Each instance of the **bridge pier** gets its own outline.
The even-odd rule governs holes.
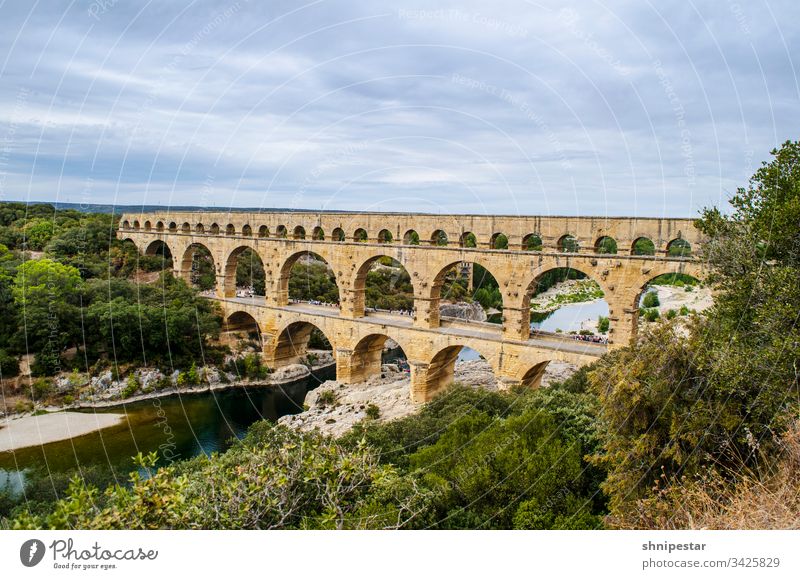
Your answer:
[[[503,306],[503,339],[526,341],[530,338],[530,308],[520,308]]]

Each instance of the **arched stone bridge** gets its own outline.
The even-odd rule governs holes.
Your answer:
[[[555,359],[583,365],[612,348],[628,344],[636,334],[639,298],[650,280],[662,274],[679,272],[702,278],[702,263],[691,257],[670,257],[668,248],[676,242],[695,249],[703,239],[688,219],[459,216],[443,216],[387,213],[237,212],[162,212],[122,215],[118,237],[132,241],[144,255],[166,252],[172,256],[176,275],[189,279],[194,252],[202,245],[213,257],[217,280],[216,299],[220,302],[229,328],[250,326],[261,334],[266,361],[274,367],[294,362],[305,354],[312,327],[317,326],[332,343],[337,363],[337,378],[348,384],[380,371],[380,354],[387,336],[401,345],[411,365],[412,398],[423,402],[451,381],[455,360],[462,346],[472,348],[487,358],[500,380],[537,385],[548,362]],[[554,334],[530,333],[530,300],[540,277],[551,269],[568,267],[581,271],[599,283],[609,307],[609,346],[580,342]],[[446,271],[462,263],[479,263],[498,281],[503,301],[503,325],[440,319],[439,306]],[[395,259],[409,271],[414,292],[413,317],[365,311],[365,280],[372,263],[385,256]],[[340,292],[340,305],[336,307],[289,304],[288,280],[294,262],[311,252],[331,265]],[[235,277],[237,258],[248,247],[261,258],[266,274],[266,298],[236,298]],[[634,244],[642,238],[652,241],[655,255],[631,255]],[[607,237],[616,241],[617,254],[598,253]],[[508,240],[508,249],[493,249],[500,233]],[[530,250],[533,237],[542,248]]]

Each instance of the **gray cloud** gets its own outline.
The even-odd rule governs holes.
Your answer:
[[[799,8],[794,1],[668,3],[607,6],[595,3],[469,2],[454,3],[319,1],[302,5],[290,2],[129,3],[98,0],[73,4],[46,2],[0,6],[0,44],[6,57],[0,66],[0,195],[5,199],[350,209],[421,210],[445,212],[692,215],[703,205],[723,203],[780,141],[798,137],[797,113],[800,96],[793,54],[797,54]]]

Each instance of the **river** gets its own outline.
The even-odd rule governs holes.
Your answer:
[[[607,317],[609,313],[608,305],[605,300],[600,299],[590,302],[585,302],[565,305],[547,315],[544,319],[535,322],[531,322],[531,329],[537,329],[541,331],[552,332],[559,330],[565,333],[572,331],[579,331],[583,322],[590,320],[597,320],[599,316],[603,316]]]
[[[316,372],[306,379],[281,386],[255,387],[235,387],[218,391],[174,395],[135,402],[119,406],[86,411],[124,413],[128,418],[118,425],[65,441],[0,453],[0,489],[7,483],[14,494],[20,491],[31,474],[63,473],[78,468],[109,469],[115,479],[121,483],[127,480],[129,472],[134,469],[132,458],[137,453],[158,452],[160,465],[204,454],[227,450],[235,438],[241,438],[252,423],[264,419],[275,421],[281,416],[302,412],[305,394],[323,381],[335,377],[335,368],[331,367]]]

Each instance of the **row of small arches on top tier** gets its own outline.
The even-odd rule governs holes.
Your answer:
[[[145,221],[143,227],[137,219],[131,223],[126,220],[121,224],[124,230],[138,230],[189,234],[230,235],[240,235],[244,237],[275,238],[302,240],[308,239],[317,240],[344,241],[348,239],[343,228],[335,228],[328,237],[322,227],[315,227],[309,234],[303,226],[296,226],[291,232],[286,226],[280,225],[272,231],[265,225],[260,226],[255,232],[250,225],[244,225],[238,233],[233,224],[227,224],[223,230],[216,222],[207,228],[200,222],[193,227],[187,221],[180,226],[174,222],[169,223]],[[446,233],[442,230],[437,230],[432,233],[429,239],[425,240],[414,230],[409,230],[403,235],[402,243],[408,245],[418,245],[424,242],[428,245],[447,246],[451,243]],[[664,252],[671,256],[682,257],[691,255],[691,245],[682,238],[672,239],[666,246]],[[656,255],[656,247],[652,240],[646,237],[639,237],[631,244],[630,253],[634,255]],[[615,239],[608,236],[602,236],[594,243],[594,252],[600,254],[617,254],[619,249]],[[576,253],[581,250],[580,244],[574,236],[567,234],[558,239],[556,247],[559,252]],[[537,234],[533,233],[523,236],[520,251],[541,251],[543,247],[542,238]],[[494,233],[487,244],[479,247],[502,250],[510,248],[508,237],[502,233]],[[479,244],[475,234],[465,231],[458,240],[458,246],[468,248],[478,248]],[[395,243],[394,236],[388,229],[382,229],[374,240],[380,243]],[[370,238],[366,230],[358,227],[349,239],[358,242],[368,242]]]

